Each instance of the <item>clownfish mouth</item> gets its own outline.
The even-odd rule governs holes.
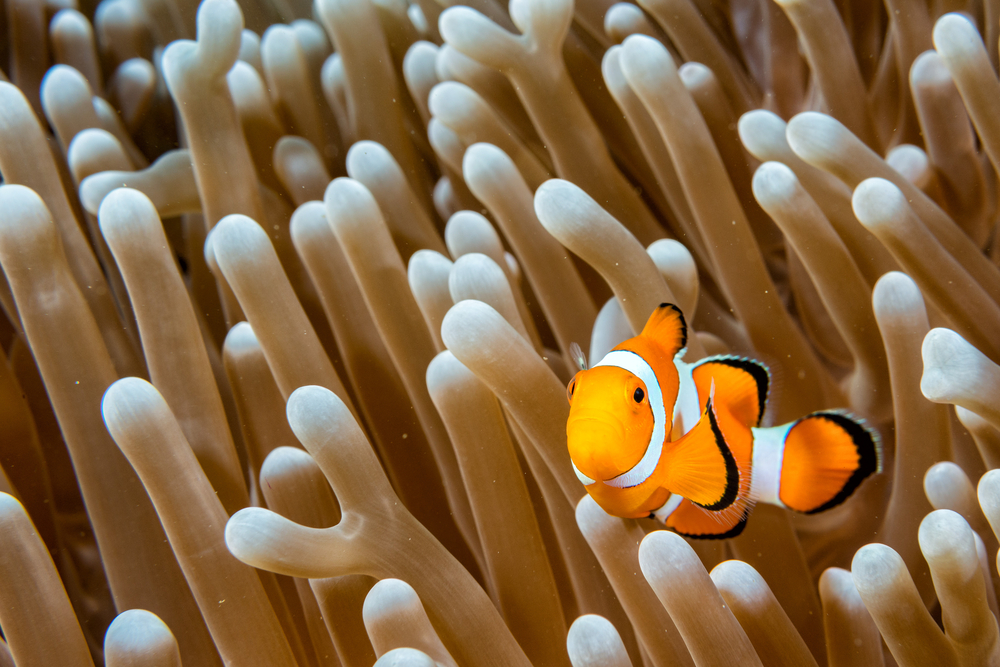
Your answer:
[[[576,469],[580,471],[577,476],[589,479],[592,483],[613,478],[625,472],[634,461],[628,461],[633,458],[637,460],[641,457],[643,451],[631,451],[628,435],[624,424],[613,415],[591,411],[589,415],[571,416],[567,426],[567,442],[570,455]]]

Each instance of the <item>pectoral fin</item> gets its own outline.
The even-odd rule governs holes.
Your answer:
[[[664,457],[665,467],[664,486],[674,493],[681,495],[700,507],[712,511],[720,511],[732,505],[739,495],[740,475],[737,463],[720,429],[711,397],[701,418],[692,430],[676,441],[666,444]]]

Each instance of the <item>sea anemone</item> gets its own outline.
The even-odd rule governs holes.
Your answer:
[[[1000,137],[996,2],[806,0],[470,1],[466,7],[435,0],[123,0],[86,3],[8,0],[0,46],[0,493],[0,665],[413,667],[657,665],[980,665],[1000,662],[997,596],[1000,591],[1000,241],[997,237]],[[816,410],[845,409],[881,434],[881,469],[841,505],[814,516],[758,504],[739,537],[689,541],[650,519],[626,520],[605,514],[574,475],[566,444],[566,385],[577,369],[638,332],[660,303],[677,304],[688,322],[687,362],[718,354],[747,355],[768,364],[773,379],[765,425],[784,423]]]

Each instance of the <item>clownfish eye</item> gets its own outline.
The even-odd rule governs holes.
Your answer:
[[[573,394],[574,396],[575,387],[577,379],[575,376],[570,382],[567,388],[567,399],[570,404],[572,404]]]
[[[642,388],[636,388],[634,393],[633,398],[636,403],[641,403],[645,397],[644,392]]]

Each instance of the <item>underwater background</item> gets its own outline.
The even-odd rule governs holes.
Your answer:
[[[2,0],[0,40],[0,667],[391,666],[1000,666],[998,539],[1000,524],[1000,144],[1000,0],[476,0],[203,0]],[[687,363],[717,354],[757,359],[771,371],[763,426],[778,426],[818,410],[843,410],[880,435],[880,467],[842,505],[811,515],[757,503],[740,536],[718,540],[687,540],[655,520],[612,518],[586,494],[567,453],[567,385],[579,368],[635,335],[660,303],[675,304],[687,320]]]

